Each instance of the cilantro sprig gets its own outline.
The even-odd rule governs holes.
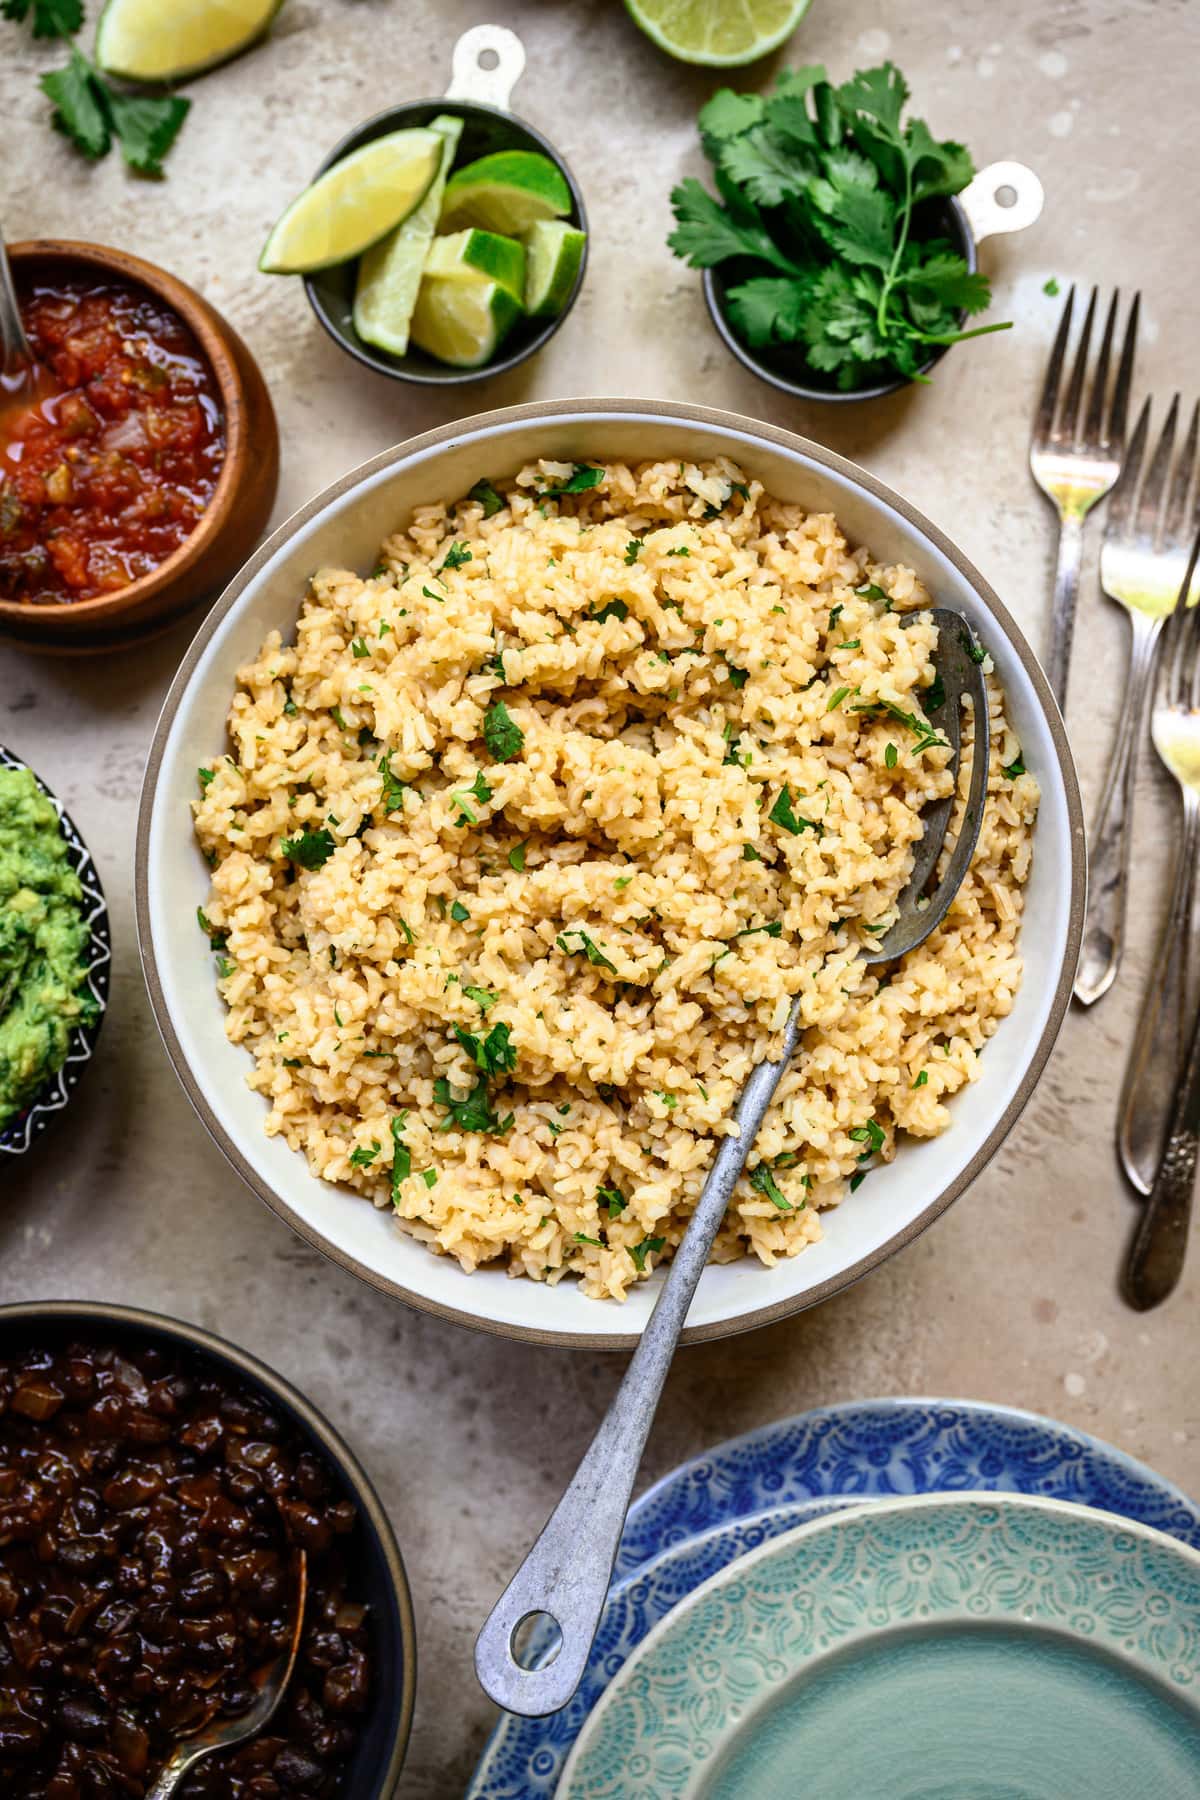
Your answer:
[[[728,311],[735,332],[752,348],[797,344],[811,369],[849,391],[896,373],[917,380],[932,348],[1008,327],[999,323],[962,331],[959,316],[983,311],[991,300],[989,283],[943,238],[922,235],[922,203],[955,195],[975,174],[970,154],[958,143],[936,140],[922,119],[902,119],[910,91],[900,71],[889,61],[834,87],[819,64],[783,73],[770,96],[718,91],[699,114],[702,143],[715,171],[716,197],[694,179],[685,180],[670,196],[677,226],[667,241],[676,254],[698,268],[729,264]]]
[[[88,159],[97,160],[107,154],[115,137],[128,164],[138,173],[161,178],[164,158],[171,148],[189,110],[191,100],[177,95],[146,95],[122,93],[113,88],[75,47],[66,66],[41,76],[40,85],[54,107],[52,121]]]

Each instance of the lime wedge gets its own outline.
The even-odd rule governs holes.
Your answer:
[[[475,228],[435,238],[429,250],[425,266],[426,275],[451,279],[476,279],[481,276],[497,281],[520,303],[524,292],[526,254],[523,246],[514,239]]]
[[[94,59],[103,72],[139,82],[178,82],[238,55],[266,33],[283,0],[169,0],[108,0],[97,25]]]
[[[518,236],[536,222],[570,213],[572,196],[564,178],[554,163],[540,153],[518,150],[487,155],[455,172],[447,183],[438,230],[445,233],[473,225],[497,233]]]
[[[445,183],[463,128],[462,118],[440,114],[429,126],[445,140],[438,172],[418,207],[395,230],[365,252],[359,265],[353,316],[354,328],[361,339],[398,356],[406,354],[410,319],[416,300],[425,260],[435,230]]]
[[[269,236],[258,265],[263,272],[285,274],[310,272],[350,260],[400,224],[419,204],[437,173],[446,140],[438,133],[426,128],[410,128],[379,137],[335,163],[287,209]]]
[[[785,42],[807,12],[810,0],[625,0],[628,12],[643,31],[662,49],[677,60],[711,66],[742,66],[774,50]]]
[[[495,281],[480,278],[468,279],[425,275],[422,279],[410,331],[412,342],[438,360],[456,367],[475,368],[489,361],[521,314],[520,304],[508,289]]]
[[[524,296],[525,311],[532,316],[553,317],[559,314],[568,301],[578,275],[586,242],[586,233],[561,220],[536,222],[525,235],[526,273]]]

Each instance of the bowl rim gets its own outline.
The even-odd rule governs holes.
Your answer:
[[[11,1322],[68,1322],[75,1319],[120,1330],[163,1334],[191,1349],[232,1365],[240,1375],[283,1401],[346,1478],[385,1559],[397,1604],[402,1652],[398,1721],[391,1752],[377,1791],[378,1800],[390,1800],[402,1771],[411,1731],[415,1706],[417,1663],[415,1616],[406,1570],[391,1521],[369,1475],[350,1446],[315,1404],[283,1375],[239,1345],[188,1321],[123,1303],[88,1300],[47,1299],[0,1304],[0,1328]]]
[[[496,357],[476,368],[458,369],[446,364],[444,372],[402,366],[406,359],[391,358],[387,352],[378,351],[356,336],[347,336],[337,327],[313,281],[324,269],[302,277],[306,297],[315,318],[334,343],[363,366],[390,379],[431,388],[460,387],[509,372],[545,347],[569,316],[581,292],[587,271],[590,235],[582,189],[565,157],[544,134],[518,113],[484,102],[443,95],[399,103],[369,116],[340,139],[313,174],[314,182],[340,159],[374,136],[397,127],[410,112],[430,110],[480,114],[514,126],[534,141],[560,171],[571,194],[578,229],[584,233],[583,251],[571,292],[559,313],[542,321],[542,328],[521,349]]]
[[[84,600],[37,605],[0,599],[0,624],[37,622],[51,627],[81,621],[102,625],[166,590],[179,577],[189,572],[209,551],[233,513],[250,444],[248,435],[246,385],[232,344],[225,334],[232,331],[210,303],[173,273],[128,251],[89,241],[47,238],[22,240],[6,246],[15,275],[38,262],[77,263],[147,289],[181,318],[197,341],[219,393],[225,431],[225,450],[214,492],[190,535],[155,568],[119,589]]]
[[[584,418],[650,417],[753,437],[828,470],[894,511],[953,565],[1000,622],[1038,699],[1056,755],[1068,821],[1069,893],[1064,954],[1043,1026],[1005,1110],[968,1161],[915,1217],[848,1267],[803,1291],[735,1316],[683,1328],[682,1344],[706,1342],[772,1324],[833,1297],[913,1242],[950,1207],[991,1160],[1026,1105],[1049,1058],[1071,1000],[1086,898],[1086,860],[1082,800],[1065,726],[1045,674],[1016,623],[990,584],[939,528],[876,476],[843,456],[790,430],[736,413],[674,401],[580,397],[498,409],[451,422],[390,447],[340,477],[298,509],[258,548],[207,614],[178,667],[166,695],[147,755],[135,834],[134,907],[140,957],[152,1009],[167,1055],[192,1105],[219,1149],[255,1194],[303,1240],[372,1287],[442,1320],[513,1340],[574,1349],[630,1351],[641,1341],[641,1331],[572,1332],[482,1318],[471,1312],[466,1294],[462,1306],[451,1306],[405,1286],[340,1249],[295,1212],[247,1158],[210,1108],[175,1033],[158,967],[151,921],[149,848],[159,774],[169,737],[195,670],[217,630],[265,566],[300,529],[352,491],[393,465],[512,426]]]
[[[846,390],[811,386],[791,379],[775,370],[737,336],[724,310],[723,297],[718,291],[715,267],[702,270],[702,291],[711,322],[729,352],[750,372],[779,391],[800,400],[818,403],[843,404],[884,398],[915,385],[915,378],[896,373],[895,377],[864,387]],[[978,270],[978,246],[966,210],[955,195],[945,197],[946,209],[952,217],[960,240],[958,249],[972,274]],[[954,345],[942,343],[920,367],[918,375],[925,376],[942,361]],[[968,316],[961,309],[957,315],[960,329]]]

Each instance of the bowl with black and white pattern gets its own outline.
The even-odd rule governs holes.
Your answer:
[[[74,1027],[70,1033],[68,1053],[63,1065],[40,1086],[29,1103],[0,1126],[0,1155],[17,1156],[26,1153],[63,1112],[93,1058],[108,1001],[112,950],[109,916],[99,874],[83,838],[58,799],[34,771],[29,770],[38,786],[54,806],[67,847],[68,859],[82,886],[81,908],[89,933],[86,949],[86,975],[81,991],[90,996],[95,1008],[90,1020]],[[0,768],[29,769],[25,760],[0,744]]]

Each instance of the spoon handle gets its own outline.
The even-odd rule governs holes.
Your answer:
[[[556,1712],[570,1700],[583,1676],[607,1594],[632,1489],[668,1370],[698,1281],[729,1201],[799,1035],[798,1008],[794,1003],[784,1031],[780,1059],[760,1063],[750,1075],[734,1114],[740,1134],[722,1138],[694,1212],[624,1378],[575,1475],[532,1548],[481,1629],[475,1645],[475,1667],[481,1687],[502,1708],[531,1718]],[[513,1636],[523,1620],[546,1614],[562,1635],[556,1656],[542,1667],[524,1668],[513,1652]]]
[[[34,359],[24,330],[18,305],[10,267],[2,235],[0,235],[0,373],[12,373],[31,364]]]

